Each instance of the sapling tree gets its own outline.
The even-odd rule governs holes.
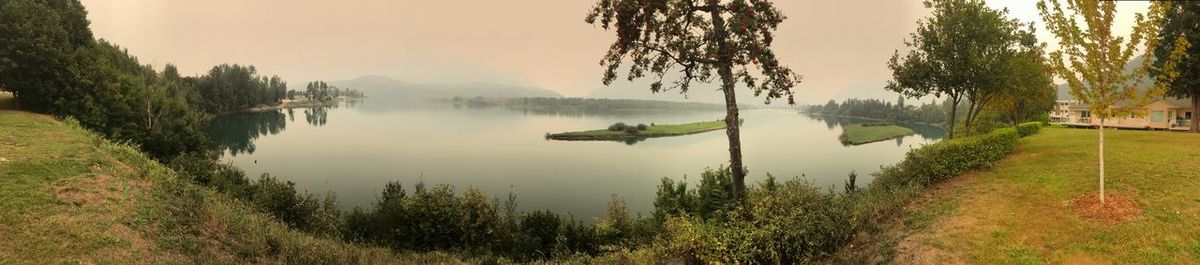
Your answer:
[[[1183,55],[1187,44],[1186,39],[1178,38],[1171,53],[1166,58],[1153,56],[1160,42],[1158,36],[1169,2],[1152,2],[1147,13],[1135,15],[1135,22],[1130,36],[1114,36],[1113,25],[1117,3],[1113,1],[1081,0],[1067,0],[1065,6],[1058,0],[1040,0],[1037,6],[1048,30],[1056,36],[1059,42],[1059,48],[1049,53],[1051,69],[1056,76],[1066,81],[1074,97],[1089,106],[1092,116],[1099,119],[1099,200],[1103,204],[1105,200],[1104,133],[1105,124],[1109,118],[1140,112],[1146,105],[1164,93],[1164,84],[1168,84],[1177,74],[1175,65]],[[1154,84],[1144,84],[1151,62],[1162,60],[1161,75]],[[1134,60],[1136,54],[1149,52],[1144,60]],[[1132,67],[1132,71],[1126,71],[1126,67]]]

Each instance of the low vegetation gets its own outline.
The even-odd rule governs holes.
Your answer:
[[[843,128],[843,133],[839,136],[839,140],[844,144],[857,145],[893,139],[915,134],[913,130],[908,128],[886,123],[876,124],[868,123],[866,124],[859,124],[848,126]]]
[[[643,123],[636,126],[630,126],[623,123],[617,123],[610,126],[606,129],[548,134],[545,138],[556,140],[579,141],[606,140],[623,140],[645,138],[677,136],[694,134],[723,129],[727,126],[723,120],[669,125],[654,124],[647,126]]]
[[[989,168],[1015,149],[1019,138],[1017,131],[1010,128],[976,136],[942,141],[912,151],[897,165],[885,167],[874,175],[875,181],[865,187],[857,187],[853,172],[843,192],[825,191],[800,178],[776,184],[773,177],[756,187],[750,189],[746,209],[739,208],[732,202],[719,206],[671,207],[678,202],[694,201],[697,197],[663,200],[664,194],[688,194],[681,184],[669,189],[670,181],[660,186],[659,199],[656,203],[656,216],[666,216],[659,239],[644,251],[654,251],[661,259],[682,258],[691,263],[803,263],[830,260],[836,252],[849,246],[856,236],[893,224],[903,211],[903,205],[924,192],[924,188],[970,171]],[[722,198],[724,193],[701,190],[695,196]],[[718,209],[711,212],[702,209]]]
[[[303,264],[401,263],[405,260],[385,248],[359,246],[342,242],[337,239],[311,235],[292,229],[271,216],[254,210],[246,203],[230,199],[214,190],[198,186],[129,145],[115,144],[81,128],[75,120],[60,121],[47,116],[14,111],[0,111],[0,144],[5,150],[0,156],[0,263],[22,262],[44,264],[51,263],[150,264],[175,263],[280,263]]]

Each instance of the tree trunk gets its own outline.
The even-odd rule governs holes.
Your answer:
[[[950,108],[949,118],[948,139],[955,139],[955,132],[956,118],[958,102],[957,100],[952,100],[952,104]]]
[[[1099,177],[1099,197],[1101,204],[1105,204],[1105,178],[1104,155],[1104,124],[1105,120],[1102,116],[1100,120],[1099,131]]]
[[[721,10],[713,9],[709,11],[712,21],[714,33],[711,40],[718,46],[716,62],[722,85],[722,90],[725,96],[726,112],[725,122],[727,126],[726,130],[728,139],[730,158],[730,168],[733,184],[732,191],[733,199],[745,207],[745,172],[742,162],[738,110],[735,93],[736,80],[732,72],[733,58],[733,52],[727,42],[727,32],[724,19],[721,15]]]
[[[1190,121],[1190,132],[1200,132],[1200,117],[1200,101],[1200,94],[1196,95],[1192,95],[1192,100],[1193,108],[1192,115]]]

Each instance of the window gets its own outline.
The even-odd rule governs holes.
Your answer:
[[[1081,111],[1081,113],[1080,117],[1083,118],[1090,118],[1091,114],[1091,112],[1089,111]]]
[[[1192,120],[1192,112],[1185,112],[1184,119],[1190,120],[1191,118]]]
[[[1151,114],[1151,122],[1163,122],[1165,119],[1165,113],[1162,111],[1153,111]]]

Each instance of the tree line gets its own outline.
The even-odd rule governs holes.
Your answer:
[[[341,88],[330,85],[324,81],[317,80],[306,84],[304,91],[289,91],[286,96],[290,99],[294,99],[298,96],[304,97],[310,100],[321,102],[330,102],[342,96],[353,98],[361,98],[365,96],[362,92],[356,90],[345,88]]]
[[[95,39],[89,27],[84,6],[77,0],[63,1],[14,0],[0,3],[0,42],[0,90],[12,92],[20,108],[36,112],[75,118],[84,127],[102,134],[108,138],[135,143],[156,159],[164,161],[182,153],[205,152],[210,143],[204,131],[213,116],[263,106],[279,104],[286,96],[297,94],[288,90],[286,81],[277,76],[260,75],[254,66],[221,64],[198,76],[181,76],[176,66],[168,64],[160,71],[141,63],[125,49],[104,40]],[[304,96],[328,100],[342,95],[361,96],[361,92],[330,87],[321,82],[323,86],[313,92],[305,91]]]
[[[936,125],[945,124],[949,102],[937,103],[932,102],[919,105],[905,105],[904,97],[900,97],[895,104],[877,99],[846,99],[841,103],[831,100],[823,105],[814,105],[806,107],[803,111],[813,114],[847,116],[907,123],[922,123]]]

